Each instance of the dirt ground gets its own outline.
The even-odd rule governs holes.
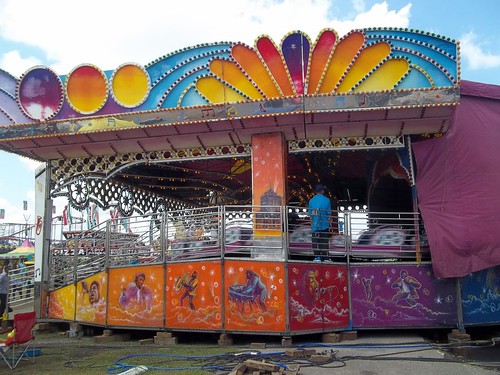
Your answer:
[[[128,338],[124,341],[96,342],[96,336],[102,336],[100,332],[87,332],[81,337],[68,337],[67,332],[63,327],[54,326],[49,330],[37,331],[36,340],[36,347],[39,351],[39,355],[30,360],[22,360],[16,370],[21,374],[73,375],[116,374],[136,365],[141,365],[158,368],[177,374],[209,374],[214,372],[200,369],[207,364],[197,357],[203,356],[207,357],[205,362],[209,361],[208,357],[226,352],[228,348],[219,348],[216,344],[187,342],[183,345],[165,346],[150,343],[154,333],[132,332],[126,334]],[[121,337],[123,333],[114,333],[117,337]],[[2,367],[0,362],[0,373],[4,373]],[[146,341],[146,344],[140,344],[141,340]]]
[[[360,332],[356,340],[330,344],[321,344],[321,334],[294,338],[292,347],[284,349],[279,336],[263,336],[233,335],[233,345],[220,347],[216,344],[221,335],[206,333],[175,333],[177,344],[153,344],[153,337],[158,333],[150,331],[113,331],[112,336],[122,341],[102,340],[104,330],[85,328],[78,334],[68,333],[69,323],[56,325],[52,324],[37,332],[36,346],[41,352],[33,360],[22,360],[15,371],[20,374],[74,375],[117,374],[136,366],[148,366],[146,373],[195,374],[226,374],[238,364],[248,358],[270,361],[286,366],[301,365],[300,375],[355,374],[373,375],[378,374],[424,373],[464,375],[474,375],[500,373],[500,346],[491,340],[477,341],[453,348],[439,345],[446,337],[447,331],[369,332]],[[286,350],[297,350],[311,346],[324,358],[319,362],[314,362],[309,358],[291,358],[284,355]],[[7,373],[8,368],[0,362],[0,373]],[[484,355],[479,361],[477,355],[480,346]],[[472,351],[468,349],[472,344],[479,347]]]

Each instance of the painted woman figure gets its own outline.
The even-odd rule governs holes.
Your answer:
[[[135,305],[144,310],[150,312],[152,307],[153,293],[148,287],[144,285],[145,278],[145,274],[142,272],[138,272],[135,276],[134,282],[128,284],[126,288],[123,288],[119,298],[119,303],[122,308],[129,308]]]

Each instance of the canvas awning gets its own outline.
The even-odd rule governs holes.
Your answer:
[[[0,259],[10,259],[24,257],[30,260],[33,258],[34,254],[34,243],[27,239],[25,240],[24,240],[22,244],[15,249],[9,252],[4,254],[0,254]]]

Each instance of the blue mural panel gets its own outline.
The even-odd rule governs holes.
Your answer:
[[[500,266],[499,266],[473,273],[466,277],[460,279],[462,304],[463,315],[464,321],[464,325],[489,324],[496,324],[500,323]]]

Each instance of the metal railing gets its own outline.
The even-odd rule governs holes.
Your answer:
[[[0,223],[0,240],[12,240],[16,241],[20,243],[24,240],[27,239],[33,240],[35,236],[34,235],[34,224],[30,224],[26,223],[25,224],[15,223]]]
[[[34,265],[30,265],[21,268],[17,268],[9,270],[9,277],[10,281],[9,290],[9,297],[8,301],[10,306],[16,306],[24,303],[34,301],[34,282],[33,284],[34,276]]]
[[[222,228],[223,207],[207,207],[209,208],[183,210],[177,211],[170,211],[164,216],[163,227],[165,240],[160,239],[159,242],[164,245],[165,253],[165,260],[168,261],[209,257],[220,257],[222,254],[223,233]]]
[[[154,264],[204,258],[243,257],[256,259],[279,260],[295,259],[310,260],[314,257],[310,217],[307,208],[287,206],[219,206],[213,207],[175,211],[110,220],[90,230],[63,232],[64,238],[51,241],[49,264],[51,275],[50,280],[52,289],[74,282],[111,267],[120,267],[138,264]],[[369,259],[391,258],[411,260],[428,254],[428,246],[424,228],[419,213],[379,213],[362,210],[349,211],[333,211],[328,220],[331,224],[328,241],[328,256],[340,261],[346,257]]]

